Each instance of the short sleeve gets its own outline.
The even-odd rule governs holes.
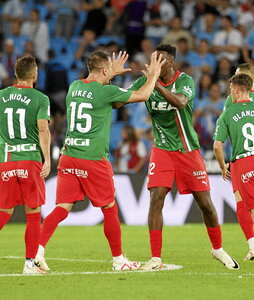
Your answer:
[[[103,99],[108,103],[121,102],[123,103],[127,102],[130,97],[132,93],[132,91],[112,85],[108,85],[104,86],[104,93],[103,93],[105,98]]]
[[[37,120],[42,119],[50,120],[50,105],[49,98],[45,95],[41,98],[40,105],[37,116]]]
[[[225,113],[222,113],[217,122],[215,132],[213,138],[215,140],[220,141],[224,143],[228,136],[228,132],[227,127],[225,120]]]
[[[177,83],[175,87],[175,89],[174,93],[179,94],[177,93],[185,95],[189,100],[195,97],[195,93],[194,82],[192,78],[188,75],[185,74],[181,76],[179,81]]]

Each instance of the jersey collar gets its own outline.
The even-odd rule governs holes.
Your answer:
[[[250,102],[252,101],[248,99],[246,100],[242,100],[235,102],[237,103]]]
[[[98,80],[91,80],[81,79],[82,82],[87,83],[94,82]]]
[[[33,88],[30,86],[21,86],[23,85],[14,84],[13,87],[22,88]]]
[[[176,71],[173,78],[170,82],[166,83],[167,84],[164,83],[160,80],[157,81],[163,86],[168,86],[172,84],[173,82],[177,80],[181,73],[180,71]]]

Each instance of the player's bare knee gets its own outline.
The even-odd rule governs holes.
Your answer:
[[[32,208],[25,205],[25,212],[29,214],[30,213],[37,213],[41,211],[41,208],[40,207]]]
[[[102,207],[102,209],[107,209],[113,207],[115,205],[115,201],[112,202],[106,206]]]
[[[69,212],[71,211],[74,204],[72,203],[60,203],[56,205],[59,207],[61,207],[65,209]]]
[[[14,210],[14,208],[6,209],[1,209],[0,207],[0,211],[4,212],[10,215],[11,216],[13,214]]]

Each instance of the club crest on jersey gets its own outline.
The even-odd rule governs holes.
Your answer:
[[[16,170],[12,170],[4,172],[1,173],[1,177],[3,181],[9,181],[11,177],[16,177],[14,176],[21,178],[28,178],[28,170],[20,169],[14,169]]]
[[[190,86],[184,86],[183,89],[183,91],[189,95],[190,96],[192,96],[192,90]]]
[[[241,179],[243,183],[248,183],[250,179],[254,176],[254,170],[251,171],[241,175]]]

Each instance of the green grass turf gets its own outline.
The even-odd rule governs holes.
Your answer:
[[[150,272],[146,273],[134,272],[110,274],[82,274],[47,276],[49,275],[10,277],[0,276],[0,299],[37,299],[69,299],[73,300],[80,299],[174,299],[189,299],[193,300],[214,299],[219,300],[238,299],[254,299],[254,261],[244,263],[243,259],[248,251],[248,247],[238,224],[227,224],[223,226],[224,249],[230,253],[241,265],[241,269],[237,271],[230,271],[217,261],[211,258],[210,247],[205,227],[201,224],[176,227],[164,227],[163,263],[182,265],[182,270]],[[52,258],[104,260],[100,262],[47,260],[52,270],[48,273],[59,272],[104,272],[111,271],[111,257],[104,234],[102,225],[91,227],[59,227],[46,249],[46,257]],[[9,224],[0,233],[0,274],[22,273],[24,259],[4,258],[4,256],[15,256],[22,257],[24,253],[23,236],[25,225]],[[145,261],[150,257],[147,227],[141,226],[122,226],[123,240],[123,248],[129,258],[133,260]]]

